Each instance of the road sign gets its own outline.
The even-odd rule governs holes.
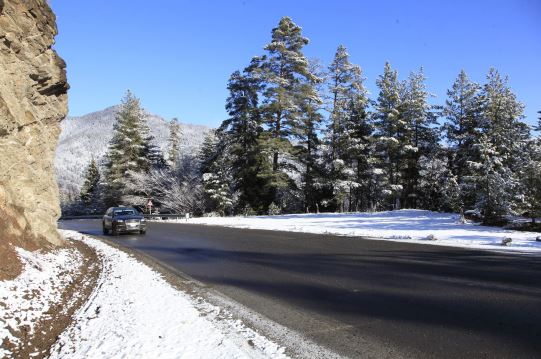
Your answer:
[[[153,204],[151,200],[149,199],[147,203],[147,207],[153,207]]]

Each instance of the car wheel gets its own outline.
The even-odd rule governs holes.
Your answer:
[[[113,236],[117,236],[119,235],[118,228],[117,230],[116,226],[113,225],[112,228],[112,234]]]
[[[146,230],[141,230],[140,233],[141,235],[145,235],[146,234]]]
[[[102,228],[103,226],[103,234],[106,235],[110,232],[109,231],[105,226],[105,224],[103,224]]]

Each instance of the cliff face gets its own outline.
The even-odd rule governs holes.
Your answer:
[[[32,249],[62,244],[56,230],[56,221],[59,215],[58,191],[54,175],[53,158],[60,130],[59,123],[67,114],[67,82],[64,62],[51,47],[57,32],[55,17],[45,0],[0,0],[0,250],[5,256],[11,244]],[[0,276],[17,272],[16,262],[0,260]],[[14,258],[12,250],[9,255]]]

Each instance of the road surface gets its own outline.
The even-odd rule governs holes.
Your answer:
[[[455,248],[310,234],[242,229],[171,223],[150,223],[146,236],[132,235],[106,236],[123,246],[137,250],[206,284],[245,306],[303,335],[341,355],[358,358],[372,357],[449,358],[541,358],[541,260],[534,256],[501,254]],[[101,237],[101,222],[97,220],[72,220],[60,222],[59,227]]]

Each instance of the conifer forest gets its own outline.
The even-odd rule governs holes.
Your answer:
[[[225,104],[229,116],[205,140],[199,153],[191,158],[182,153],[179,144],[182,134],[177,120],[170,121],[169,151],[162,151],[154,145],[139,99],[129,91],[123,99],[106,157],[98,164],[94,159],[89,163],[80,197],[63,207],[65,213],[101,213],[105,207],[125,203],[142,207],[152,198],[158,210],[182,213],[225,215],[377,211],[410,208],[461,213],[475,217],[487,224],[502,224],[509,215],[522,215],[534,219],[541,215],[541,111],[538,125],[531,128],[524,121],[524,107],[510,87],[507,77],[496,69],[488,69],[483,84],[470,80],[465,69],[450,79],[448,93],[435,104],[422,67],[409,74],[398,74],[389,63],[382,64],[382,72],[375,81],[379,92],[370,95],[366,88],[361,64],[351,63],[347,48],[339,45],[330,65],[308,59],[302,51],[309,42],[293,19],[284,16],[272,31],[270,40],[259,56],[246,60],[246,67],[232,73],[227,84],[229,95]]]

